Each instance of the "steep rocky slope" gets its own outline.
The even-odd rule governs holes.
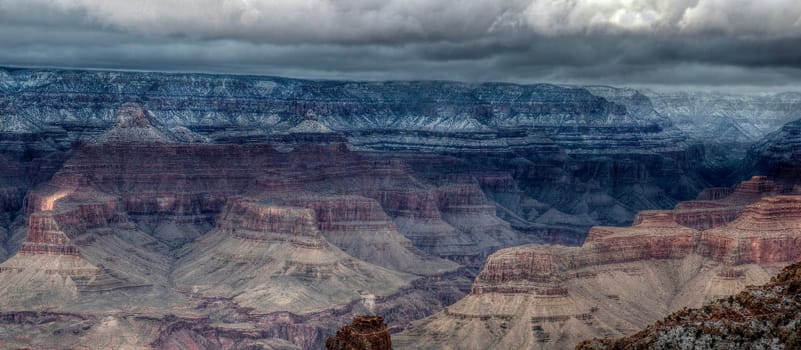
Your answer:
[[[615,340],[600,340],[584,341],[576,347],[580,350],[603,349],[674,349],[679,348],[708,349],[793,349],[801,347],[801,338],[798,331],[799,318],[801,307],[801,264],[797,263],[786,267],[768,283],[762,286],[750,286],[736,295],[710,302],[697,309],[684,309],[672,314],[632,336]]]
[[[662,115],[672,120],[675,125],[693,138],[716,143],[749,143],[756,142],[769,133],[775,131],[785,124],[801,117],[801,93],[755,94],[742,94],[703,92],[660,92],[643,90],[653,103],[654,108]]]
[[[801,118],[801,94],[788,92],[772,94],[766,93],[737,94],[729,93],[676,91],[670,92],[657,92],[645,90],[642,92],[649,97],[656,111],[672,121],[674,125],[689,136],[693,141],[704,145],[704,165],[698,169],[708,181],[721,183],[734,183],[744,177],[754,174],[771,174],[765,171],[756,171],[752,170],[739,172],[751,146],[777,130],[787,123]],[[733,172],[737,172],[737,176],[729,176]],[[714,180],[723,178],[727,181]]]
[[[781,181],[791,184],[796,183],[801,173],[799,167],[801,156],[801,149],[798,144],[801,144],[801,120],[797,120],[786,124],[779,130],[768,135],[758,142],[749,150],[748,157],[740,172],[743,173],[755,171],[761,171],[775,177]]]
[[[573,346],[582,339],[632,334],[645,325],[683,307],[696,307],[708,300],[737,293],[747,285],[764,283],[785,264],[801,260],[801,195],[778,195],[780,186],[762,177],[753,177],[717,200],[708,199],[714,190],[702,194],[704,199],[679,204],[673,211],[641,211],[631,227],[594,227],[582,247],[569,247],[549,245],[528,245],[504,249],[490,256],[482,272],[478,275],[468,296],[431,317],[418,322],[392,340],[397,348],[422,349],[491,349],[524,348],[561,349]]]

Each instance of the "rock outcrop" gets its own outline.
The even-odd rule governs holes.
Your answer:
[[[698,309],[686,309],[676,312],[635,334],[621,339],[597,339],[580,343],[575,349],[580,350],[605,349],[668,349],[689,348],[703,350],[710,349],[792,349],[801,347],[801,338],[798,333],[801,312],[801,263],[786,267],[768,283],[762,286],[750,286],[738,294],[710,302]]]
[[[173,141],[166,135],[154,126],[157,122],[151,113],[147,111],[140,105],[133,103],[123,103],[116,112],[116,125],[111,129],[98,137],[97,142],[154,142],[161,143]]]
[[[737,293],[747,285],[764,283],[782,266],[801,259],[797,252],[801,251],[801,195],[777,195],[781,190],[779,186],[763,177],[756,177],[736,187],[728,196],[715,200],[694,201],[682,204],[673,210],[640,212],[631,227],[593,227],[581,248],[549,245],[528,245],[504,249],[490,256],[467,297],[433,316],[418,322],[392,340],[397,348],[432,349],[448,346],[466,349],[543,348],[556,349],[571,347],[585,338],[621,336],[634,333],[641,327],[683,307],[698,307],[705,301]],[[723,218],[713,227],[702,231],[695,228],[699,222],[687,222],[687,209],[702,210],[736,207],[736,219]],[[716,216],[716,211],[708,211],[706,215]]]
[[[326,348],[329,350],[391,350],[392,348],[389,330],[382,317],[376,316],[360,316],[353,319],[351,324],[342,327],[335,336],[330,337],[326,339]]]

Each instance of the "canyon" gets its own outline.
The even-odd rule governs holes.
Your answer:
[[[737,293],[748,285],[764,284],[784,266],[801,260],[801,196],[763,176],[756,176],[727,191],[709,190],[702,193],[700,199],[679,203],[674,210],[640,211],[630,227],[593,227],[583,245],[579,247],[534,244],[502,249],[490,256],[474,283],[469,295],[435,315],[418,322],[392,339],[398,349],[505,349],[509,348],[550,349],[571,348],[583,339],[618,337],[634,333],[642,327],[682,308],[699,307],[705,302]]]
[[[785,124],[795,110],[793,96],[785,95],[776,113],[736,142],[754,147],[727,157],[677,125],[689,116],[677,101],[626,88],[487,83],[318,81],[256,76],[0,68],[0,342],[0,348],[321,349],[328,343],[355,347],[360,333],[380,334],[375,342],[398,348],[560,348],[591,338],[628,336],[675,310],[739,292],[748,284],[764,284],[786,264],[799,260],[801,195],[795,185],[797,121]],[[745,123],[748,115],[707,121]],[[742,104],[762,105],[746,98]]]

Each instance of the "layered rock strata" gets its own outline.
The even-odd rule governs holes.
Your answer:
[[[383,296],[391,294],[411,281],[412,276],[391,271],[354,259],[328,243],[320,233],[313,213],[311,209],[258,204],[250,201],[233,201],[224,210],[216,228],[183,249],[172,273],[172,278],[176,284],[192,292],[213,297],[233,297],[233,301],[258,313],[283,311],[301,314],[321,311],[357,298],[362,293]]]
[[[31,191],[9,236],[19,244],[12,257],[0,265],[0,302],[5,312],[49,312],[95,319],[114,313],[114,317],[148,317],[160,323],[177,314],[185,325],[155,333],[149,328],[131,330],[141,341],[165,347],[204,346],[227,339],[225,334],[247,334],[255,342],[278,337],[304,348],[321,348],[326,336],[354,314],[380,312],[395,329],[459,299],[469,287],[470,273],[459,265],[418,248],[426,246],[406,237],[408,225],[428,224],[422,213],[470,249],[454,249],[450,259],[476,261],[487,252],[519,241],[516,231],[495,215],[495,207],[476,183],[458,184],[442,183],[421,177],[402,160],[359,155],[341,144],[297,146],[289,150],[278,150],[269,145],[183,144],[164,131],[169,139],[153,139],[153,115],[134,105],[124,105],[118,114],[118,125],[93,142],[80,145],[51,180]],[[78,345],[92,347],[97,339],[87,335],[73,339]],[[3,331],[24,334],[23,326],[9,322]],[[398,198],[386,193],[402,193]]]
[[[638,210],[669,207],[707,186],[698,175],[697,165],[703,155],[668,119],[658,114],[645,96],[622,89],[598,89],[549,85],[469,84],[446,82],[354,82],[314,81],[252,76],[227,76],[133,72],[1,69],[0,100],[6,110],[33,124],[27,134],[36,149],[67,149],[77,142],[141,139],[154,142],[219,143],[270,143],[280,151],[306,144],[330,145],[346,142],[352,150],[382,157],[431,155],[457,158],[471,171],[488,172],[504,171],[512,175],[528,201],[532,199],[553,207],[555,215],[529,218],[511,208],[519,227],[530,233],[553,236],[552,240],[577,243],[590,226],[600,224],[627,224]],[[115,128],[120,104],[126,104],[121,119],[132,120]],[[147,111],[131,110],[129,102],[140,103]],[[26,123],[15,123],[17,129],[25,129]]]
[[[709,300],[737,293],[747,285],[764,283],[784,265],[801,259],[796,252],[801,251],[801,195],[775,195],[776,185],[759,176],[740,185],[728,196],[718,200],[723,205],[761,199],[744,207],[735,220],[703,231],[679,224],[682,210],[640,212],[631,227],[594,227],[581,247],[529,245],[504,249],[490,256],[474,283],[470,295],[433,316],[418,322],[392,340],[397,348],[429,349],[448,347],[468,349],[534,348],[557,349],[572,347],[580,340],[593,337],[610,337],[632,334],[641,327],[683,307],[696,307]]]

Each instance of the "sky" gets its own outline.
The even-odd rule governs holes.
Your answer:
[[[600,84],[676,88],[686,87],[767,90],[798,90],[801,85],[801,1],[793,0],[307,0],[0,0],[0,65],[253,74],[263,74],[311,79],[504,81],[526,83]]]

